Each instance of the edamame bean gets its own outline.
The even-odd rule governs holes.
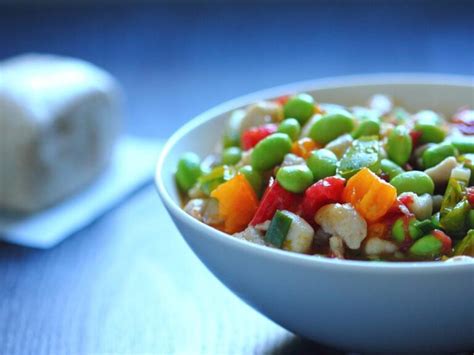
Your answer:
[[[472,153],[474,153],[474,137],[470,136],[463,136],[465,137],[453,139],[451,143],[461,154]]]
[[[382,159],[381,162],[381,168],[382,172],[386,174],[389,178],[390,180],[394,178],[396,176],[404,172],[405,172],[400,166],[388,159]]]
[[[222,154],[222,164],[229,165],[234,165],[238,163],[241,159],[242,155],[242,152],[240,148],[236,147],[229,147],[224,150]]]
[[[288,191],[296,193],[300,193],[305,191],[313,182],[313,175],[310,169],[305,164],[288,166],[280,168],[277,173],[276,178],[279,183],[282,187]]]
[[[317,119],[313,125],[310,129],[309,133],[309,137],[313,139],[316,142],[324,145],[335,139],[345,133],[348,133],[352,131],[354,127],[353,116],[348,112],[340,111],[336,113],[324,115]]]
[[[387,152],[388,156],[392,161],[401,166],[406,164],[410,158],[413,146],[411,137],[407,128],[403,126],[398,126],[393,129],[389,135],[387,143]]]
[[[419,171],[407,171],[409,172],[404,172],[394,177],[390,182],[397,190],[397,193],[400,194],[404,192],[413,192],[420,195],[427,193],[432,195],[434,191],[434,185],[433,181],[426,173]]]
[[[298,120],[301,125],[304,125],[313,114],[314,112],[314,105],[315,103],[313,97],[308,94],[303,93],[297,95],[290,98],[284,106],[284,114],[285,118],[294,118]]]
[[[442,242],[435,237],[431,234],[429,234],[424,236],[418,240],[410,247],[409,252],[413,255],[420,257],[428,257],[432,258],[440,255],[442,248]]]
[[[288,118],[281,122],[277,130],[277,132],[285,133],[286,134],[294,141],[298,139],[301,131],[301,127],[297,119],[292,118]]]
[[[359,125],[353,133],[352,136],[356,139],[363,136],[369,136],[378,135],[380,131],[380,122],[377,120],[371,119],[367,119],[362,121],[361,121]]]
[[[399,243],[404,242],[407,236],[414,240],[419,239],[422,235],[421,231],[416,227],[417,222],[416,218],[410,218],[407,222],[406,217],[401,217],[396,220],[392,227],[392,235],[393,239]]]
[[[335,154],[331,151],[327,149],[320,149],[312,152],[310,156],[307,160],[307,164],[313,175],[315,182],[326,177],[332,176],[336,174],[338,160]]]
[[[263,179],[260,173],[252,168],[252,166],[248,165],[246,165],[239,169],[240,173],[244,175],[247,180],[251,185],[254,190],[258,196],[261,194],[263,183]]]
[[[421,132],[420,142],[421,144],[430,143],[439,143],[443,141],[446,135],[446,133],[441,126],[442,121],[438,115],[435,112],[426,110],[428,111],[422,111],[416,114],[415,130]]]
[[[176,175],[177,182],[180,189],[186,192],[194,186],[200,176],[202,172],[200,166],[200,158],[194,153],[189,152],[182,155],[178,162],[177,168]]]
[[[251,154],[251,164],[254,169],[261,171],[269,170],[283,161],[285,155],[290,152],[292,142],[288,135],[283,133],[275,133],[260,141],[254,148]]]
[[[438,164],[448,157],[451,156],[456,156],[456,150],[453,145],[449,144],[439,144],[428,148],[423,152],[422,156],[422,160],[424,169],[430,168]]]

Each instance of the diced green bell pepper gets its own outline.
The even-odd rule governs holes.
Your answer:
[[[199,182],[201,191],[206,195],[210,195],[213,190],[218,186],[223,183],[229,180],[235,176],[236,172],[235,168],[226,165],[222,165],[216,167],[206,174],[200,177],[198,181]]]
[[[469,256],[474,257],[474,229],[471,229],[467,234],[456,246],[454,251],[454,255],[465,255]]]
[[[353,142],[351,147],[346,151],[341,160],[337,171],[342,177],[347,178],[351,177],[363,168],[366,167],[373,171],[376,174],[380,173],[381,160],[380,153],[380,148],[378,139],[373,137],[363,137]]]

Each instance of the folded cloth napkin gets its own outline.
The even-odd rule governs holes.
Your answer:
[[[0,240],[29,247],[46,249],[54,246],[69,236],[87,226],[139,188],[152,181],[155,165],[162,143],[158,142],[125,136],[119,140],[114,156],[109,167],[98,179],[76,194],[58,204],[47,209],[31,215],[19,215],[0,213]]]

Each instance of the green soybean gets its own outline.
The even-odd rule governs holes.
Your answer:
[[[393,129],[389,135],[387,143],[387,153],[389,158],[394,162],[401,166],[406,164],[410,158],[413,146],[411,137],[407,128],[403,126],[398,126]]]
[[[399,243],[401,243],[405,240],[407,236],[413,240],[419,239],[422,235],[422,232],[416,226],[417,222],[416,218],[410,218],[407,224],[406,218],[402,217],[396,220],[392,227],[392,238]]]
[[[250,165],[246,165],[239,169],[240,173],[244,175],[244,176],[250,184],[258,196],[260,195],[262,191],[263,181],[262,175],[257,171],[250,166]]]
[[[378,135],[380,131],[380,122],[377,120],[371,119],[367,119],[362,121],[361,121],[359,125],[353,133],[352,136],[356,139],[363,136],[371,136]]]
[[[285,190],[296,193],[300,193],[305,191],[313,182],[313,175],[310,169],[304,164],[298,165],[286,166],[279,169],[276,175],[276,178],[279,183]]]
[[[426,110],[428,111],[422,111],[416,114],[417,120],[415,124],[415,130],[421,132],[420,141],[421,144],[430,143],[439,143],[443,141],[446,135],[445,130],[441,127],[442,121],[438,115],[435,112]]]
[[[236,147],[229,147],[224,150],[222,156],[222,164],[229,165],[234,165],[238,163],[241,159],[242,155],[242,152],[240,148]]]
[[[254,148],[251,154],[251,164],[254,169],[261,171],[269,170],[283,161],[285,155],[290,152],[291,148],[292,142],[288,135],[283,133],[275,133],[260,141]]]
[[[432,195],[434,191],[434,183],[430,176],[423,172],[419,171],[409,171],[400,174],[394,177],[390,182],[397,190],[397,193],[400,194],[404,192],[413,192],[420,195],[427,193]]]
[[[433,258],[440,255],[442,248],[442,242],[435,237],[431,234],[429,234],[424,236],[418,240],[410,247],[409,251],[412,255],[420,257],[426,257]]]
[[[390,180],[394,178],[396,176],[406,171],[401,168],[401,167],[392,161],[388,159],[382,159],[381,162],[381,168],[382,172],[386,174],[388,176]]]
[[[280,124],[277,131],[283,133],[287,134],[293,141],[297,140],[299,136],[301,131],[301,127],[298,121],[294,118],[288,118],[281,122]]]
[[[428,148],[423,152],[422,156],[422,160],[424,169],[430,168],[438,164],[448,157],[452,156],[456,156],[456,150],[453,145],[449,144],[439,144]]]
[[[202,173],[200,165],[200,158],[194,153],[189,152],[182,155],[178,162],[176,174],[176,178],[178,185],[180,189],[186,192],[193,187]]]
[[[348,112],[341,111],[337,113],[327,114],[322,116],[318,119],[316,121],[310,129],[309,133],[309,137],[315,141],[321,144],[326,144],[335,139],[343,134],[348,133],[352,131],[354,127],[353,116]]]
[[[474,137],[470,136],[465,136],[461,138],[456,138],[452,140],[451,144],[462,154],[470,153],[474,153]]]
[[[290,98],[284,106],[284,114],[285,118],[294,118],[298,120],[301,125],[304,125],[314,113],[314,99],[311,95],[304,93],[296,95]]]
[[[327,149],[320,149],[312,152],[306,163],[313,174],[314,180],[317,181],[326,177],[332,176],[336,174],[338,160],[336,155],[331,151]]]

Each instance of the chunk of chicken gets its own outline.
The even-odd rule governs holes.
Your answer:
[[[288,211],[283,211],[284,214],[292,219],[292,222],[285,240],[283,244],[283,249],[295,252],[301,253],[305,253],[309,252],[311,245],[313,240],[314,232],[313,228],[302,218],[295,214]]]
[[[329,244],[330,250],[333,256],[340,259],[344,259],[344,244],[342,238],[338,236],[333,236],[329,238]]]
[[[341,204],[337,203],[335,204],[329,204],[319,209],[315,216],[315,220],[322,228],[325,232],[335,236],[339,236],[344,242],[347,247],[354,250],[359,248],[362,241],[367,237],[367,223],[359,214],[351,204]]]
[[[408,196],[409,198],[405,200],[414,201],[407,204],[407,208],[415,215],[417,219],[422,220],[430,218],[433,212],[433,200],[431,194],[424,194],[419,196],[412,192],[406,192],[399,195],[402,200],[404,196]]]
[[[197,199],[192,199],[184,206],[184,211],[196,219],[210,225],[220,224],[222,222],[222,218],[219,216],[218,207],[218,201],[214,199],[210,198],[211,199],[195,198]]]
[[[248,107],[243,118],[240,123],[240,131],[244,131],[250,128],[268,123],[281,121],[283,118],[283,111],[282,107],[278,104],[270,101],[262,101]]]
[[[458,166],[456,158],[452,157],[448,157],[435,166],[425,170],[424,172],[432,178],[433,182],[437,185],[441,185],[447,183],[451,174],[452,170]]]
[[[345,134],[341,136],[328,143],[325,148],[333,152],[339,159],[343,156],[347,149],[351,146],[353,141],[353,137],[349,134]]]
[[[234,237],[238,239],[244,240],[260,245],[266,245],[262,236],[257,229],[252,226],[248,226],[244,231],[237,233],[233,234]]]
[[[290,153],[289,153],[284,156],[284,159],[281,165],[281,167],[290,166],[300,165],[305,164],[305,160],[302,158],[294,154]]]
[[[369,238],[365,244],[364,250],[367,255],[373,255],[371,256],[392,254],[398,250],[398,249],[397,245],[387,240],[382,239],[378,238],[374,237],[376,238]]]
[[[202,221],[203,214],[207,203],[207,199],[197,198],[188,201],[183,210],[194,218],[199,220]]]

